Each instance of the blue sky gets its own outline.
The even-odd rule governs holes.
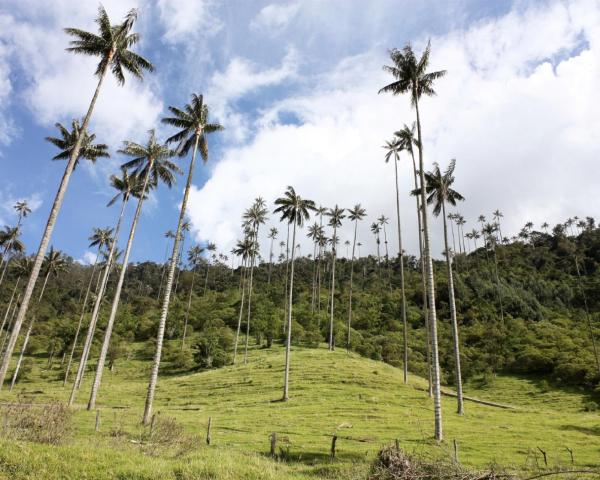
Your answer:
[[[72,179],[51,243],[75,258],[84,258],[91,228],[113,225],[118,209],[104,207],[111,195],[107,177],[125,160],[115,153],[123,139],[144,142],[147,129],[155,127],[163,139],[171,132],[158,123],[169,105],[183,106],[192,92],[203,93],[215,117],[227,130],[210,138],[210,164],[196,168],[190,213],[195,241],[213,240],[226,254],[239,234],[239,216],[256,195],[271,201],[291,183],[304,195],[327,206],[363,203],[374,218],[383,213],[394,219],[392,171],[384,165],[380,145],[396,129],[414,118],[406,99],[377,96],[377,89],[389,80],[381,70],[388,49],[412,41],[419,50],[428,38],[433,44],[432,68],[449,70],[435,97],[424,104],[427,163],[457,158],[457,182],[468,201],[460,207],[473,228],[476,216],[500,208],[505,212],[506,230],[514,233],[526,220],[556,222],[573,215],[594,215],[598,146],[593,129],[600,124],[599,114],[587,105],[598,92],[600,7],[596,0],[564,2],[484,1],[408,1],[302,0],[298,1],[138,0],[127,3],[114,0],[103,2],[113,22],[119,21],[130,6],[139,8],[140,52],[155,63],[156,69],[142,84],[130,78],[122,88],[108,82],[91,125],[99,140],[111,145],[113,159],[79,167]],[[56,150],[43,138],[57,133],[53,125],[82,115],[94,89],[94,62],[63,51],[69,39],[60,29],[69,26],[91,29],[98,5],[95,1],[6,0],[0,7],[0,226],[16,221],[10,208],[16,199],[28,198],[36,209],[24,224],[23,237],[29,251],[36,247],[65,163],[50,161]],[[166,230],[175,228],[184,179],[171,190],[160,188],[145,206],[132,253],[132,260],[164,260]],[[402,171],[402,213],[406,248],[414,253],[417,241],[408,165]],[[361,230],[365,253],[375,248],[366,224]],[[439,224],[433,222],[435,247],[441,251]],[[395,246],[395,224],[390,222],[390,245]],[[348,225],[341,235],[350,236]]]

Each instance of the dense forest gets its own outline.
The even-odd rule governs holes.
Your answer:
[[[577,386],[598,394],[600,381],[590,333],[600,334],[596,312],[600,310],[600,231],[590,217],[574,231],[572,225],[557,225],[550,233],[524,228],[519,237],[496,244],[490,241],[454,256],[454,276],[461,348],[462,378],[498,373],[535,374],[555,384]],[[249,324],[250,344],[269,348],[273,342],[285,342],[285,318],[286,244],[273,246],[273,264],[264,259],[254,268],[250,317],[246,305],[241,309],[242,285],[249,283],[244,266],[233,268],[228,256],[218,253],[212,244],[206,255],[194,246],[182,258],[176,275],[170,316],[165,335],[165,369],[175,372],[219,367],[233,362],[238,324],[242,326],[236,360],[242,362],[244,335]],[[102,269],[82,265],[65,256],[59,271],[45,269],[51,274],[41,301],[34,306],[35,322],[18,378],[25,381],[33,360],[26,355],[47,356],[48,364],[63,367],[51,371],[64,380],[76,333],[75,358],[80,354],[83,333],[77,333],[86,286],[91,285],[85,323]],[[403,362],[403,326],[399,312],[399,261],[382,255],[355,259],[352,317],[349,347],[364,356],[401,366]],[[119,360],[132,354],[131,342],[146,342],[147,348],[140,350],[151,359],[155,348],[155,334],[160,314],[160,295],[165,283],[165,265],[146,262],[129,265],[122,292],[122,301],[107,358],[109,369],[118,368]],[[332,254],[324,250],[321,255],[297,258],[293,300],[294,315],[292,343],[314,346],[329,339]],[[427,377],[426,333],[421,306],[423,292],[419,259],[405,255],[405,281],[408,327],[408,370]],[[434,261],[438,294],[440,357],[443,383],[454,385],[454,365],[445,262]],[[344,257],[337,259],[333,301],[333,343],[336,348],[347,348],[350,261]],[[1,341],[4,347],[17,301],[15,291],[28,259],[21,256],[12,260],[0,290],[0,311],[4,320]],[[93,370],[100,349],[110,305],[103,302],[87,369]],[[106,299],[111,298],[117,278],[115,269],[110,274]]]

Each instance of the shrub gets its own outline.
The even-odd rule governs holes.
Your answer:
[[[72,429],[72,417],[71,412],[65,405],[58,403],[47,405],[34,405],[20,402],[5,405],[1,408],[2,421],[0,429],[4,437],[22,440],[56,445],[62,443],[70,436]]]

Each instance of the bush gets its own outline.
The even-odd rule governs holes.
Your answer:
[[[12,403],[1,408],[2,421],[0,429],[4,437],[15,439],[56,445],[62,443],[70,436],[72,429],[72,415],[70,410],[62,404],[58,403],[40,406],[23,403]]]

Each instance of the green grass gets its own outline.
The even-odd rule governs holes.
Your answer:
[[[209,416],[213,422],[212,445],[208,448],[200,438],[195,452],[181,458],[147,456],[132,441],[139,436],[149,365],[148,361],[133,360],[118,364],[115,373],[106,371],[98,402],[101,413],[101,432],[94,434],[95,413],[85,411],[91,372],[79,394],[73,438],[59,448],[22,442],[0,441],[0,478],[21,479],[92,479],[279,478],[365,478],[376,451],[397,439],[405,450],[437,455],[449,455],[453,439],[458,441],[461,462],[474,468],[495,463],[517,471],[527,471],[535,467],[535,454],[538,446],[547,452],[549,467],[571,465],[566,445],[574,451],[576,467],[597,467],[600,462],[600,415],[596,412],[584,412],[582,407],[587,398],[582,393],[543,388],[536,380],[499,376],[484,386],[474,381],[466,385],[465,394],[515,406],[510,410],[465,402],[465,416],[455,414],[455,399],[443,398],[445,443],[438,445],[432,440],[433,418],[432,403],[424,390],[427,381],[414,376],[404,386],[400,369],[339,351],[294,348],[292,355],[290,401],[281,403],[284,351],[280,346],[268,350],[251,350],[248,364],[187,375],[162,375],[157,390],[155,411],[179,420],[189,433],[204,437]],[[2,391],[2,401],[14,400],[19,397],[41,403],[53,400],[67,401],[69,390],[62,387],[58,370],[42,371],[38,365],[31,376],[32,380],[21,382],[12,394]],[[286,462],[276,462],[267,457],[271,431],[288,440],[282,446],[289,450]],[[331,435],[338,434],[336,461],[329,460]],[[118,427],[128,434],[118,440],[109,433]]]

